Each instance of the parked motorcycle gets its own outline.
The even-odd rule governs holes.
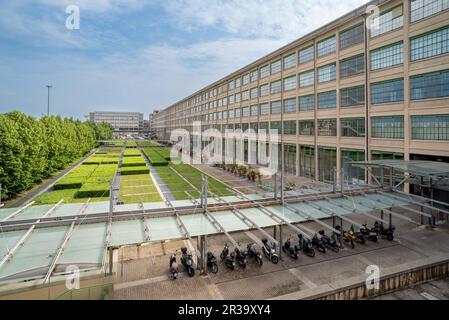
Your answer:
[[[212,252],[207,252],[207,266],[210,268],[212,273],[216,274],[218,271],[217,259],[216,258],[213,254]]]
[[[323,242],[322,237],[320,237],[316,234],[315,234],[311,242],[312,242],[312,246],[316,248],[319,252],[324,253],[326,253],[326,247]]]
[[[377,242],[378,238],[378,234],[377,233],[374,229],[375,228],[369,229],[367,226],[367,224],[363,224],[361,228],[359,230],[363,235],[367,237],[367,239],[373,242]]]
[[[298,259],[298,254],[294,246],[291,245],[291,240],[289,239],[287,240],[286,240],[282,248],[282,250],[292,258],[296,260]]]
[[[246,268],[247,264],[247,258],[246,260],[247,253],[237,248],[235,248],[235,256],[236,260],[240,267],[245,268]]]
[[[359,243],[364,244],[366,243],[365,237],[363,233],[359,231],[355,231],[354,226],[351,226],[348,232],[349,232],[350,236],[352,237],[354,241]]]
[[[315,255],[315,251],[313,247],[312,242],[310,239],[305,239],[302,234],[298,234],[299,239],[299,243],[298,250],[302,250],[304,254],[308,255],[310,257],[314,257]]]
[[[340,234],[336,234],[337,240],[340,240],[341,236],[343,240],[346,243],[350,244],[353,249],[355,248],[354,239],[354,238],[349,232],[342,229],[341,226],[337,225],[336,227],[335,225],[335,229],[340,232]]]
[[[321,237],[321,240],[326,248],[331,250],[334,252],[338,253],[340,249],[340,247],[336,240],[335,235],[333,235],[330,237],[325,234],[324,230],[321,230],[318,232]]]
[[[189,277],[193,277],[195,273],[194,267],[193,266],[193,262],[192,255],[187,252],[187,248],[181,248],[182,255],[181,260],[181,262],[186,269],[187,273],[188,273]]]
[[[279,257],[277,253],[276,252],[276,244],[273,243],[271,246],[268,244],[268,240],[267,239],[263,239],[262,241],[263,245],[262,249],[264,254],[273,264],[277,264],[279,261]]]
[[[169,268],[172,276],[174,280],[177,279],[178,275],[178,265],[176,259],[177,261],[175,252],[174,254],[171,255],[169,261]]]
[[[395,227],[392,225],[391,225],[387,228],[384,227],[383,223],[380,223],[376,221],[374,225],[374,226],[373,230],[384,239],[386,238],[387,240],[392,241],[394,240],[394,235]]]
[[[257,251],[256,245],[253,242],[252,244],[248,244],[247,247],[248,256],[255,259],[256,264],[260,267],[264,264],[263,263],[262,254],[261,253]]]
[[[236,266],[235,259],[235,254],[232,252],[229,256],[229,249],[228,244],[225,244],[225,246],[223,250],[220,255],[221,260],[225,262],[226,267],[227,267],[232,270],[235,270],[235,264]]]

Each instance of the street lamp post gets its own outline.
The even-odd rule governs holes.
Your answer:
[[[50,85],[46,85],[46,86],[48,89],[48,97],[47,112],[48,117],[50,114],[50,89],[53,87]]]

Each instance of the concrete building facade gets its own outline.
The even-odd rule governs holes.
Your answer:
[[[375,0],[214,83],[154,115],[151,126],[161,140],[168,140],[173,129],[182,128],[191,130],[193,121],[201,121],[206,128],[212,127],[223,131],[228,128],[278,129],[282,134],[281,139],[285,173],[304,176],[324,181],[332,180],[331,168],[347,168],[352,178],[364,180],[365,172],[348,165],[352,160],[398,159],[419,159],[449,161],[449,0]],[[373,19],[368,8],[373,5],[378,6],[380,14]]]
[[[89,117],[90,121],[97,123],[108,123],[112,125],[114,132],[119,133],[138,133],[143,132],[144,128],[144,117],[143,113],[131,112],[90,112]]]

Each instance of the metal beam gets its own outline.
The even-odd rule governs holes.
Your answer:
[[[323,207],[311,201],[306,200],[305,202],[309,205],[316,208],[320,210],[331,217],[338,217],[351,224],[360,228],[364,226],[363,225],[353,220],[348,218],[343,215],[338,214],[329,209],[325,207]]]
[[[216,219],[214,216],[209,213],[211,212],[206,211],[204,214],[214,226],[217,230],[225,234],[234,246],[240,250],[242,250],[239,244],[238,243],[226,230]]]
[[[149,232],[149,227],[146,222],[146,217],[143,217],[142,220],[143,220],[144,232],[146,242],[150,242],[151,240],[151,238]]]
[[[438,211],[446,214],[449,215],[449,211],[423,203],[409,199],[410,200],[405,199],[402,197],[394,195],[393,194],[384,192],[378,191],[380,194],[398,199],[403,201],[406,200],[416,205],[424,207],[429,209]],[[401,194],[403,194],[410,197],[414,197],[422,199],[426,201],[432,201],[431,199],[425,198],[418,196],[405,193],[395,190],[394,192]],[[433,202],[441,204],[448,206],[446,203],[435,200],[433,200]]]
[[[309,220],[311,220],[328,229],[331,231],[332,231],[337,234],[340,234],[340,231],[339,231],[334,228],[330,226],[324,222],[300,210],[293,207],[289,204],[288,203],[284,203],[284,207],[285,207],[289,210]]]
[[[327,201],[334,204],[335,205],[350,211],[354,213],[364,215],[374,220],[387,224],[389,224],[389,222],[385,220],[370,214],[365,212],[359,211],[358,211],[354,208],[338,203],[329,198],[326,198]]]
[[[43,281],[43,284],[46,284],[54,270],[56,266],[57,262],[64,251],[66,245],[71,236],[72,236],[76,222],[76,221],[77,220],[73,221],[64,238],[64,239],[52,261],[49,268]]]
[[[0,268],[8,261],[10,260],[15,253],[25,242],[29,237],[35,228],[36,224],[33,224],[23,236],[18,240],[14,246],[3,258],[0,262]],[[36,223],[39,223],[42,218],[44,218],[52,213],[63,201],[64,200],[60,200],[60,201],[47,211],[42,217],[37,220],[36,219]]]
[[[188,239],[192,242],[193,242],[193,240],[185,225],[177,212],[175,212],[174,215],[178,225],[179,230],[183,233],[184,233],[184,237]],[[197,248],[195,248],[196,255],[201,258],[202,257],[201,254]]]
[[[15,211],[11,214],[6,217],[0,221],[1,222],[7,221],[8,220],[14,217],[25,210],[26,209],[31,206],[36,202],[34,201],[33,201],[29,203]]]
[[[235,209],[230,212],[233,212],[235,216],[236,216],[251,228],[259,230],[264,236],[272,242],[274,242],[277,246],[280,243],[267,232],[264,230],[258,225],[244,214],[244,213],[237,209]]]

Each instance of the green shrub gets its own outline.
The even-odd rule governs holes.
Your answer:
[[[68,178],[66,177],[62,179],[54,185],[53,190],[59,190],[74,189],[78,189],[82,187],[84,180],[83,178]]]
[[[148,174],[149,174],[150,171],[148,167],[145,165],[146,166],[132,167],[123,167],[121,170],[121,175],[125,176],[128,175]]]

